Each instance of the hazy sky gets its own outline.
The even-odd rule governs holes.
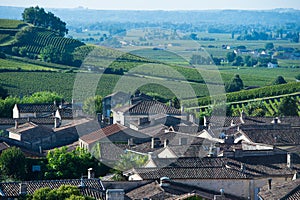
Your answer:
[[[140,10],[192,10],[215,9],[263,9],[286,8],[291,8],[300,9],[300,0],[1,0],[0,3],[1,6],[17,6],[24,7],[35,6],[37,5],[41,7],[48,8],[75,8],[80,6],[85,8],[94,9],[110,9],[117,10],[121,9]]]

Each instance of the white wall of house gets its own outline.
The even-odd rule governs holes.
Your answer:
[[[21,134],[10,132],[9,133],[9,138],[16,140],[21,141]]]
[[[177,158],[177,156],[173,153],[175,152],[171,151],[167,146],[164,150],[157,155],[158,158]]]
[[[206,189],[212,190],[218,192],[222,189],[223,189],[225,194],[231,194],[236,196],[243,197],[246,199],[249,197],[254,196],[250,193],[253,193],[254,195],[254,191],[253,184],[251,184],[251,180],[247,179],[197,179],[186,179],[180,180],[178,179],[173,181],[183,183],[185,184],[200,187]]]

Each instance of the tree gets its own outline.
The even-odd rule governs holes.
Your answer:
[[[87,98],[84,102],[83,107],[83,111],[87,114],[93,116],[94,116],[99,113],[102,114],[102,97],[98,95],[95,95],[97,96]]]
[[[79,148],[76,149],[70,152],[67,152],[67,148],[63,146],[63,148],[52,150],[54,151],[49,151],[46,157],[48,162],[47,166],[48,170],[45,174],[46,178],[79,178],[84,174],[86,173],[88,168],[97,168],[98,164],[96,160],[92,157],[90,153],[83,149]]]
[[[23,153],[19,148],[15,147],[11,147],[3,151],[0,157],[0,164],[1,174],[2,176],[6,176],[13,179],[21,179],[24,177],[25,173],[25,169],[26,161],[25,157]]]
[[[272,83],[272,85],[276,85],[283,84],[287,83],[283,77],[282,76],[278,76]]]
[[[270,50],[272,50],[274,48],[274,44],[271,42],[265,44],[265,49]]]
[[[242,90],[244,87],[243,81],[242,80],[238,74],[236,74],[233,78],[230,83],[225,86],[226,93],[227,92],[233,92]]]
[[[177,97],[173,97],[171,101],[174,108],[179,109],[180,109],[181,106],[180,103],[179,99]]]
[[[278,109],[278,114],[281,116],[298,116],[298,107],[296,99],[295,99],[291,97],[284,97],[280,103]]]
[[[241,56],[237,56],[236,55],[235,60],[232,64],[234,66],[243,66],[244,63],[242,62],[244,62],[242,57]]]
[[[57,32],[60,36],[63,36],[68,33],[68,29],[66,27],[66,23],[60,20],[60,18],[59,18],[52,13],[50,12],[46,13],[44,9],[37,6],[36,7],[32,7],[24,9],[23,14],[22,12],[22,17],[25,22],[31,23],[36,26],[47,28]]]
[[[57,48],[52,45],[49,45],[45,47],[41,50],[40,55],[43,61],[48,62],[56,63],[60,63],[61,59],[61,53]]]
[[[7,89],[6,89],[1,86],[0,87],[0,98],[4,99],[8,96],[8,92]]]
[[[237,55],[233,52],[228,52],[226,55],[226,57],[228,61],[229,62],[233,62],[236,56]]]

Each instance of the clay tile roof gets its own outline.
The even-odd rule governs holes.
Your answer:
[[[276,182],[271,184],[271,189],[269,189],[269,185],[266,185],[262,187],[260,192],[259,195],[263,200],[275,199],[286,200],[299,200],[300,198],[300,181],[298,178],[297,180],[285,182],[284,181],[280,182]]]
[[[125,129],[127,129],[128,128],[120,124],[115,124],[111,125],[93,132],[89,134],[85,135],[79,138],[82,140],[88,143],[93,143],[101,139],[114,134],[121,131]]]
[[[11,146],[9,145],[5,142],[1,142],[0,145],[0,153],[4,150],[9,148]]]
[[[65,185],[80,186],[82,182],[84,186],[79,189],[84,192],[82,193],[85,194],[94,194],[99,195],[99,191],[100,193],[104,190],[102,183],[100,179],[95,178],[95,179],[77,179],[55,180],[45,180],[29,181],[23,182],[21,183],[26,184],[27,188],[27,194],[32,194],[37,190],[41,188],[48,187],[51,189],[56,189],[60,187],[61,185]],[[2,182],[4,183],[0,183],[0,190],[3,196],[3,194],[7,197],[19,197],[20,185],[21,182]],[[97,192],[94,191],[96,190]]]

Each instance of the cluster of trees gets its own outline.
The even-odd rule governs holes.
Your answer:
[[[66,147],[49,151],[45,159],[33,161],[25,157],[24,153],[19,148],[15,147],[10,147],[2,152],[0,156],[0,168],[1,172],[0,176],[0,180],[29,180],[33,179],[32,165],[40,165],[41,169],[39,178],[44,179],[70,179],[79,178],[86,174],[89,168],[93,168],[97,174],[101,173],[105,173],[104,169],[95,158],[88,152],[84,149],[78,148],[69,152]],[[30,173],[32,176],[28,176]]]
[[[49,29],[59,33],[60,36],[63,36],[68,33],[68,29],[66,27],[66,23],[62,21],[61,20],[61,19],[50,12],[47,13],[43,8],[40,8],[38,6],[34,7],[26,8],[22,14],[22,17],[25,22],[31,23],[36,26],[45,28],[49,28]]]
[[[190,64],[195,65],[209,65],[211,63],[211,59],[209,57],[205,57],[201,55],[197,54],[196,54],[192,55],[192,56],[190,60]]]
[[[225,85],[225,91],[228,92],[234,92],[242,90],[244,87],[243,81],[242,80],[238,74],[236,74],[231,80],[228,84]]]
[[[25,200],[93,200],[95,199],[87,196],[83,196],[80,192],[79,188],[76,186],[63,185],[56,189],[51,189],[48,187],[42,188],[35,191],[33,195],[27,195],[25,198]]]

